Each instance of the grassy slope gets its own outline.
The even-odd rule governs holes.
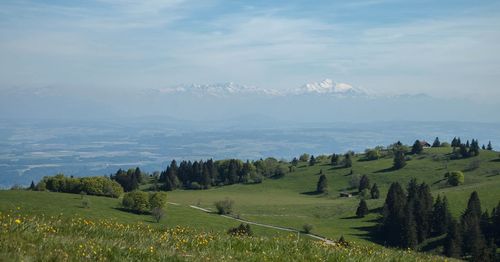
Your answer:
[[[199,230],[207,231],[224,232],[231,227],[239,226],[238,222],[202,212],[185,206],[168,205],[166,216],[160,223],[155,223],[150,215],[140,215],[122,211],[118,209],[120,200],[111,198],[90,196],[84,196],[90,200],[90,208],[82,208],[82,201],[80,195],[60,193],[10,190],[8,191],[0,191],[0,211],[6,212],[20,210],[26,215],[39,215],[63,217],[72,217],[76,216],[91,219],[109,219],[124,223],[132,224],[141,223],[157,228],[171,228],[178,225],[185,227],[195,228]],[[254,230],[257,235],[268,235],[285,234],[281,232],[273,230],[265,230],[261,228],[255,228]]]
[[[373,219],[378,215],[372,214],[362,219],[353,218],[359,199],[355,198],[346,199],[338,197],[338,193],[345,190],[348,185],[350,169],[333,168],[325,162],[311,167],[302,162],[296,171],[279,180],[267,180],[263,183],[258,185],[236,185],[200,191],[185,191],[179,190],[170,193],[170,201],[189,204],[198,203],[206,207],[212,207],[214,201],[229,197],[236,202],[235,211],[242,217],[255,221],[292,227],[299,229],[307,222],[315,226],[314,232],[334,239],[342,235],[360,241],[364,241],[368,238],[366,228],[374,225]],[[457,216],[464,209],[470,194],[474,190],[478,191],[483,207],[490,210],[500,201],[500,162],[498,158],[498,152],[482,151],[479,157],[460,160],[452,160],[447,162],[448,170],[466,170],[471,161],[478,159],[482,162],[479,169],[465,172],[465,184],[458,187],[448,187],[442,179],[446,169],[446,162],[440,159],[451,152],[451,148],[441,148],[437,149],[426,149],[424,153],[407,162],[407,166],[400,170],[394,171],[386,170],[392,166],[392,159],[388,158],[375,161],[362,161],[358,158],[354,159],[352,168],[355,174],[368,175],[372,184],[377,182],[381,195],[381,199],[367,201],[370,209],[382,207],[386,193],[391,182],[398,181],[405,186],[410,179],[414,177],[430,185],[434,195],[444,194],[448,197],[452,213]],[[330,196],[320,196],[306,193],[314,191],[318,178],[318,174],[321,169],[327,175],[330,192]]]
[[[235,212],[242,217],[253,221],[291,227],[299,229],[306,223],[314,224],[313,232],[334,239],[343,234],[348,240],[365,243],[369,240],[366,228],[374,225],[373,221],[377,214],[371,214],[362,219],[353,218],[359,199],[354,197],[349,199],[338,197],[338,193],[345,190],[348,184],[350,169],[333,168],[325,162],[311,167],[302,162],[295,172],[288,174],[282,179],[265,181],[261,184],[253,185],[236,185],[197,191],[189,191],[179,190],[169,193],[169,201],[180,203],[180,206],[169,205],[166,219],[160,224],[152,223],[151,217],[132,214],[117,209],[120,200],[100,197],[88,197],[91,202],[91,209],[80,208],[81,200],[79,195],[42,192],[12,191],[0,191],[0,211],[15,210],[19,207],[27,215],[41,214],[56,215],[63,213],[65,217],[78,216],[96,219],[115,219],[121,223],[133,223],[140,222],[161,228],[177,225],[192,227],[196,229],[222,232],[239,223],[186,207],[190,204],[199,204],[203,207],[213,208],[213,202],[228,197],[235,201]],[[368,201],[369,209],[381,208],[387,189],[391,182],[396,181],[405,184],[413,177],[430,184],[435,195],[441,193],[448,196],[452,211],[456,216],[464,209],[469,195],[474,190],[478,191],[484,208],[492,209],[500,199],[500,163],[497,152],[482,151],[478,158],[481,162],[481,167],[477,170],[465,172],[465,184],[458,187],[448,187],[442,179],[446,171],[445,162],[435,160],[450,152],[450,148],[426,149],[423,155],[414,157],[403,170],[393,171],[387,170],[392,164],[392,159],[383,159],[375,161],[359,161],[359,157],[353,159],[353,173],[368,175],[372,184],[376,181],[381,191],[381,199]],[[330,195],[322,196],[307,193],[314,191],[320,169],[328,176]],[[449,170],[465,170],[471,161],[477,158],[449,161],[447,165]],[[257,235],[275,235],[276,231],[253,227]]]

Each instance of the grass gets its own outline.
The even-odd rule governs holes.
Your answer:
[[[207,190],[178,190],[168,193],[168,200],[181,205],[168,205],[166,218],[159,223],[154,223],[151,216],[132,214],[119,210],[119,199],[85,196],[90,202],[90,208],[82,208],[81,196],[58,193],[22,191],[0,191],[0,211],[7,212],[16,211],[19,206],[26,217],[54,216],[69,219],[77,217],[99,221],[113,221],[130,225],[140,224],[154,229],[155,234],[173,229],[177,226],[193,229],[193,236],[201,232],[208,232],[220,243],[214,244],[214,250],[206,251],[191,248],[184,253],[171,248],[158,256],[163,257],[191,260],[200,256],[215,257],[228,253],[234,259],[242,258],[242,253],[253,249],[248,245],[263,245],[256,254],[262,251],[274,255],[264,256],[255,256],[256,260],[271,260],[279,255],[291,258],[280,249],[291,248],[292,244],[285,241],[274,249],[267,249],[267,245],[274,246],[273,237],[288,238],[287,234],[280,231],[251,226],[257,238],[238,240],[230,238],[224,233],[231,227],[237,226],[239,222],[190,208],[189,205],[197,205],[215,211],[214,202],[228,198],[234,201],[234,215],[252,221],[302,230],[304,224],[309,224],[313,226],[312,232],[334,240],[343,235],[348,241],[355,241],[360,248],[369,247],[382,252],[390,252],[386,255],[399,262],[404,256],[403,251],[387,250],[376,243],[370,234],[379,215],[376,211],[382,207],[386,193],[391,183],[396,181],[405,186],[410,179],[414,177],[430,185],[434,196],[447,195],[453,215],[457,216],[464,210],[471,191],[478,191],[483,209],[490,210],[495,207],[500,199],[500,162],[497,151],[482,151],[478,157],[456,160],[445,160],[451,152],[451,148],[424,149],[424,154],[413,157],[402,170],[391,170],[392,158],[387,158],[371,161],[362,161],[362,156],[353,157],[353,174],[368,175],[371,184],[377,183],[380,191],[381,199],[367,200],[368,207],[372,212],[363,218],[355,218],[355,211],[359,201],[358,197],[346,198],[339,197],[339,193],[345,191],[356,193],[357,190],[348,188],[351,168],[333,167],[326,161],[311,166],[303,162],[291,173],[280,179],[269,179],[260,184],[244,185],[240,184],[214,188]],[[317,253],[321,258],[331,260],[339,259],[343,251],[314,250],[317,246],[316,241],[299,242],[303,251],[296,254],[298,260]],[[465,175],[465,182],[462,186],[452,187],[448,186],[442,176],[448,171],[461,170]],[[330,194],[325,195],[310,194],[315,190],[321,169],[327,177]],[[467,170],[472,161],[478,161],[480,167],[473,170]],[[431,239],[426,246],[422,246],[422,250],[437,250],[430,247],[434,244]],[[141,243],[141,249],[147,249],[153,242]],[[111,257],[123,259],[125,254],[117,251],[117,255]],[[232,247],[240,246],[231,251],[223,248],[228,245]],[[52,249],[61,244],[55,238]],[[369,257],[354,257],[353,260],[365,260]],[[246,256],[244,260],[255,259],[253,254],[251,257]],[[413,261],[421,259],[418,254]],[[375,256],[371,261],[380,261]],[[131,261],[139,258],[131,256]]]
[[[387,249],[375,246],[359,245],[352,243],[348,246],[337,243],[327,244],[323,242],[300,239],[294,234],[277,237],[256,237],[234,236],[217,233],[208,233],[179,226],[168,229],[156,229],[146,224],[124,224],[114,220],[86,219],[76,215],[71,218],[63,216],[41,216],[25,215],[24,210],[17,210],[0,214],[0,260],[7,261],[138,261],[328,261],[445,261],[445,258],[408,251]]]
[[[374,220],[379,216],[375,211],[364,218],[354,218],[359,199],[355,197],[351,198],[340,198],[339,193],[343,191],[356,192],[348,189],[351,168],[332,167],[327,161],[310,166],[302,162],[295,171],[278,180],[268,180],[256,185],[234,185],[199,191],[191,191],[179,190],[169,193],[171,201],[187,204],[198,203],[210,209],[215,201],[228,198],[235,201],[234,211],[242,217],[254,221],[290,227],[300,230],[306,222],[315,226],[313,232],[336,240],[342,235],[349,239],[367,243],[372,241],[368,230],[376,224]],[[393,158],[385,158],[373,161],[361,161],[361,156],[353,157],[353,174],[367,175],[372,183],[377,183],[381,194],[381,199],[367,200],[368,208],[374,211],[382,207],[387,190],[392,182],[399,182],[405,187],[409,180],[414,177],[420,182],[425,182],[430,185],[433,195],[442,194],[448,197],[452,213],[457,216],[464,210],[471,191],[478,191],[483,208],[491,210],[500,200],[500,164],[497,151],[484,151],[477,157],[465,159],[444,161],[452,148],[432,148],[425,149],[423,154],[413,157],[402,170],[390,170]],[[443,179],[447,170],[465,170],[473,160],[480,160],[480,168],[470,171],[465,171],[465,184],[457,187],[449,187]],[[320,170],[327,176],[330,195],[318,195],[307,193],[315,190]]]

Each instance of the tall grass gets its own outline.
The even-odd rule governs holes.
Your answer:
[[[124,224],[114,220],[91,220],[79,217],[24,215],[21,209],[0,214],[0,260],[11,261],[157,261],[161,260],[176,261],[445,261],[445,258],[407,251],[387,249],[381,247],[358,245],[354,243],[347,245],[338,243],[332,244],[300,238],[293,234],[281,237],[258,237],[236,236],[211,232],[203,232],[181,227],[157,229],[143,223],[131,224]]]

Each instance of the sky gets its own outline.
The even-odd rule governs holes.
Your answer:
[[[424,93],[439,97],[471,97],[494,104],[500,99],[500,1],[440,0],[420,0],[282,1],[156,0],[148,1],[116,0],[52,1],[1,0],[0,8],[0,89],[22,88],[57,87],[72,90],[99,89],[114,92],[167,87],[181,84],[230,82],[275,89],[295,88],[304,84],[329,78],[380,93]]]

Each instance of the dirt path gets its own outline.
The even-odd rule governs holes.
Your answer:
[[[328,244],[333,244],[334,242],[324,237],[313,234],[308,233],[310,234],[303,233],[295,229],[291,228],[284,227],[265,224],[254,222],[238,218],[226,215],[220,215],[220,216],[225,218],[235,220],[244,223],[257,226],[263,227],[284,231],[291,232],[299,234],[303,234],[315,239],[322,241],[323,241]],[[207,213],[214,214],[216,214],[211,210],[200,207],[192,205],[189,205],[190,208],[196,209]],[[170,203],[173,204],[179,205],[178,203]]]

